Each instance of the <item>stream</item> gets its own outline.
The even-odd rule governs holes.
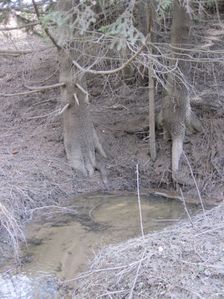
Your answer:
[[[71,298],[62,294],[57,281],[70,280],[75,277],[81,272],[86,271],[90,261],[99,250],[107,245],[117,243],[141,235],[141,227],[139,213],[139,207],[137,197],[133,195],[127,196],[121,196],[96,194],[77,197],[65,208],[48,212],[42,212],[33,223],[29,224],[26,231],[27,245],[22,248],[22,261],[19,271],[13,272],[8,270],[10,265],[6,266],[0,275],[0,299],[24,299]],[[148,198],[141,198],[142,224],[145,234],[162,229],[177,222],[186,217],[186,213],[184,209],[183,204],[179,201],[152,197]],[[192,205],[187,208],[189,208],[191,214],[196,212],[198,208]]]

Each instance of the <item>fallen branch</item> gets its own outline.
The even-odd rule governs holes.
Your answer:
[[[26,88],[32,91],[33,91],[37,90],[36,91],[54,88],[65,86],[65,83],[61,82],[59,83],[53,84],[53,85],[37,86],[30,86],[24,85]]]
[[[0,50],[0,56],[15,56],[15,57],[17,56],[24,55],[32,53],[32,51],[30,50],[9,50],[5,49],[7,50]]]
[[[0,96],[9,97],[25,95],[27,95],[42,91],[47,90],[54,88],[62,87],[65,86],[65,83],[57,83],[53,85],[38,87],[34,87],[36,88],[32,89],[29,91],[22,92],[10,94],[6,94],[0,93]],[[32,88],[31,86],[30,88]]]

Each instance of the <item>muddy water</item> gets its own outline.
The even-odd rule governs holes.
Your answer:
[[[38,223],[30,225],[27,232],[28,246],[24,251],[24,259],[23,272],[35,273],[41,271],[51,273],[55,273],[62,279],[71,279],[78,273],[85,270],[88,264],[89,259],[93,258],[95,253],[104,246],[126,240],[129,238],[139,236],[141,232],[140,226],[138,202],[135,196],[123,197],[107,196],[100,195],[77,199],[69,207],[70,211],[74,210],[74,214],[70,212],[66,213],[58,214],[47,219],[45,217]],[[142,198],[141,204],[144,232],[148,233],[152,231],[159,230],[167,226],[176,222],[185,216],[184,208],[180,202],[154,199],[149,200]]]
[[[52,274],[60,279],[67,280],[75,277],[78,273],[87,269],[89,261],[99,249],[109,244],[114,244],[132,237],[140,236],[141,232],[138,203],[136,196],[132,196],[120,197],[108,195],[92,195],[90,196],[76,198],[66,209],[59,212],[50,214],[42,212],[42,215],[38,217],[37,221],[29,226],[26,233],[27,237],[27,245],[23,250],[22,264],[21,271],[23,279],[29,277],[29,286],[33,285],[40,273],[44,273],[48,275]],[[144,233],[148,233],[152,231],[159,230],[171,224],[175,223],[185,216],[183,205],[179,202],[174,200],[152,199],[141,198],[141,205]],[[6,295],[4,298],[18,298]],[[34,298],[27,295],[20,298]],[[192,211],[196,208],[189,207]]]

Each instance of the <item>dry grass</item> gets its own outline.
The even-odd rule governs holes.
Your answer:
[[[25,239],[25,235],[24,237],[23,231],[20,224],[14,215],[14,211],[9,211],[6,206],[2,203],[0,201],[0,233],[2,233],[8,236],[8,240],[11,246],[13,247],[15,259],[16,257],[17,261],[19,257],[19,243],[22,238],[23,242]]]
[[[223,204],[206,213],[206,218],[203,213],[193,218],[193,228],[191,223],[185,222],[159,232],[125,242],[115,246],[111,246],[104,249],[97,255],[92,263],[88,272],[80,274],[74,281],[75,290],[72,298],[80,299],[83,298],[136,298],[140,299],[147,298],[159,299],[174,298],[192,299],[200,298],[202,299],[223,298],[224,294],[223,285],[224,267],[223,269],[224,257],[223,245],[224,237],[224,206]]]

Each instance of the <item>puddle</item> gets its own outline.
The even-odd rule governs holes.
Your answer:
[[[140,236],[141,232],[138,204],[136,196],[119,197],[107,195],[93,195],[89,196],[76,198],[64,213],[48,214],[43,215],[39,221],[29,226],[26,233],[27,239],[27,246],[23,250],[21,273],[34,277],[40,273],[47,273],[52,274],[60,279],[67,280],[74,278],[77,274],[87,269],[89,261],[99,249],[109,244],[114,244],[128,239],[134,237]],[[173,200],[167,200],[155,198],[149,199],[141,198],[141,206],[143,221],[144,233],[159,230],[184,218],[186,213],[183,206],[180,202]],[[191,206],[191,210],[195,212],[196,208]],[[2,297],[0,298],[15,298],[13,297]],[[20,298],[33,298],[27,296]]]
[[[126,197],[104,196],[99,195],[76,199],[69,207],[70,211],[74,210],[74,213],[56,214],[56,216],[45,217],[38,223],[30,225],[27,232],[28,248],[24,250],[23,266],[22,268],[23,272],[34,273],[40,271],[55,273],[62,279],[70,279],[80,272],[85,270],[89,259],[93,257],[95,252],[108,244],[113,244],[141,235],[138,204],[136,197]],[[141,204],[144,232],[148,233],[152,231],[159,230],[184,218],[185,214],[183,206],[180,202],[174,201],[153,199],[149,200],[142,198]]]

